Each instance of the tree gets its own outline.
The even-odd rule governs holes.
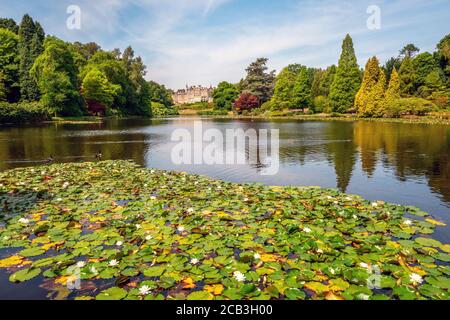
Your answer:
[[[273,96],[271,100],[271,104],[273,108],[278,110],[289,109],[293,108],[294,104],[294,99],[293,92],[297,75],[300,70],[296,66],[292,65],[283,69],[280,73],[276,78]]]
[[[0,18],[0,28],[6,29],[18,35],[19,27],[15,21],[15,20],[7,18]]]
[[[440,91],[444,86],[445,88],[444,82],[445,84],[444,76],[434,56],[427,52],[418,55],[413,59],[412,63],[412,67],[415,71],[415,75],[413,83],[414,93],[419,94],[424,98],[427,98],[434,92]]]
[[[379,117],[384,115],[385,111],[384,99],[385,95],[385,87],[386,81],[384,71],[380,68],[378,59],[375,57],[371,57],[368,61],[366,65],[363,80],[360,88],[355,98],[355,108],[360,116],[366,117],[375,116]]]
[[[30,71],[36,59],[43,51],[43,42],[45,37],[45,33],[39,23],[34,21],[29,15],[25,15],[23,18],[19,28],[19,39],[18,48],[20,59],[19,71],[21,95],[21,100],[26,101],[35,101],[39,99],[40,94],[38,86],[34,79],[30,75]]]
[[[4,29],[0,29],[0,72],[2,75],[3,99],[9,102],[17,102],[20,94],[19,77],[18,71],[19,67],[18,47],[18,36],[10,30]]]
[[[446,76],[446,80],[449,86],[450,78],[450,34],[447,34],[439,43],[438,42],[436,55],[441,68]]]
[[[264,103],[269,101],[272,96],[274,88],[275,82],[275,71],[267,72],[268,69],[266,65],[268,60],[267,58],[258,58],[255,62],[251,63],[250,66],[246,69],[247,75],[243,82],[241,86],[241,91],[247,91],[255,95],[259,98],[260,103]]]
[[[398,76],[398,73],[395,67],[394,67],[392,71],[391,76],[387,90],[385,95],[386,103],[387,107],[392,106],[393,102],[399,99],[400,99],[400,84]]]
[[[6,101],[7,97],[7,92],[5,84],[4,77],[3,73],[0,70],[0,102],[5,101]]]
[[[234,105],[234,107],[237,113],[241,113],[245,111],[249,112],[250,111],[259,107],[260,105],[260,101],[258,97],[249,92],[243,92],[240,96],[236,101]]]
[[[303,67],[296,79],[292,94],[293,98],[294,106],[297,108],[303,108],[301,109],[311,108],[312,106],[311,86],[307,68]]]
[[[352,39],[348,33],[343,42],[342,48],[342,52],[333,82],[330,91],[330,98],[334,112],[345,112],[353,107],[355,96],[358,91],[361,82],[360,75],[360,71],[358,66]]]
[[[84,98],[87,102],[89,108],[90,102],[94,102],[102,104],[106,107],[110,107],[114,100],[115,95],[120,91],[120,87],[118,85],[114,85],[109,82],[107,78],[100,70],[96,69],[92,69],[85,77],[82,82],[81,91]]]
[[[78,89],[77,80],[77,70],[72,56],[67,44],[63,41],[54,37],[49,37],[45,40],[44,51],[36,60],[30,72],[33,80],[37,83],[42,94],[41,100],[42,104],[57,115],[66,116],[78,116],[83,114],[83,103]]]
[[[400,55],[399,55],[402,60],[408,58],[412,58],[421,50],[413,44],[407,44],[407,45],[403,47],[400,51]]]
[[[413,95],[415,91],[414,84],[416,75],[412,63],[412,59],[408,57],[403,60],[403,61],[399,71],[399,73],[400,91],[402,96],[407,97],[411,96]]]
[[[237,90],[236,86],[230,83],[226,82],[221,82],[218,86],[213,92],[212,94],[214,106],[216,109],[225,110],[232,110],[233,104],[239,95],[239,91]]]
[[[159,84],[154,81],[149,81],[150,90],[151,94],[151,101],[154,102],[159,103],[168,108],[174,105],[172,94],[164,85]]]
[[[384,66],[383,65],[383,69],[386,75],[387,81],[388,83],[390,80],[390,78],[393,71],[393,69],[399,70],[401,66],[402,60],[399,58],[395,58],[393,57],[386,61],[386,62]]]

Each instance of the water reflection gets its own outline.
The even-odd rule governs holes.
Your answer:
[[[285,120],[273,121],[225,120],[202,120],[203,129],[215,128],[223,132],[227,129],[279,129],[280,139],[280,172],[274,176],[261,176],[264,160],[259,158],[255,165],[175,165],[171,163],[170,152],[175,143],[169,140],[174,129],[183,128],[193,130],[194,118],[181,118],[170,120],[116,120],[95,124],[54,124],[22,128],[12,127],[0,127],[0,170],[17,167],[41,164],[52,154],[57,162],[93,161],[97,152],[101,149],[104,159],[130,159],[149,167],[187,171],[236,182],[260,182],[273,185],[315,185],[338,188],[342,191],[359,194],[370,199],[379,199],[405,204],[417,205],[432,213],[449,223],[450,208],[450,126],[388,123],[361,121],[353,122],[308,122]]]

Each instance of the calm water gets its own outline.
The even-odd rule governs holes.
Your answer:
[[[336,188],[344,192],[358,194],[370,200],[382,200],[407,205],[415,205],[450,225],[450,126],[367,122],[363,121],[349,122],[328,122],[283,120],[279,121],[219,120],[202,119],[203,129],[216,128],[222,131],[232,128],[280,129],[280,170],[276,176],[261,176],[261,165],[210,166],[206,165],[175,166],[170,159],[171,150],[175,143],[171,141],[171,133],[178,128],[193,129],[195,117],[163,120],[114,120],[99,124],[52,124],[22,128],[12,127],[0,127],[0,170],[18,167],[44,164],[43,160],[53,154],[57,162],[90,161],[99,150],[103,151],[104,159],[131,159],[147,167],[178,170],[201,174],[234,182],[259,182],[271,185],[313,185]],[[450,227],[439,228],[436,237],[450,244]]]

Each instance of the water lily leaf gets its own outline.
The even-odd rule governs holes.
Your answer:
[[[26,264],[24,262],[24,257],[23,257],[15,255],[13,256],[9,256],[11,257],[1,260],[0,261],[0,268],[8,268],[14,266]],[[32,262],[28,262],[28,264],[30,263]]]
[[[434,225],[441,226],[446,226],[446,224],[442,222],[429,218],[427,218],[424,220]]]
[[[224,288],[225,287],[221,284],[216,284],[212,285],[206,285],[204,288],[206,291],[215,295],[219,295],[223,292]]]
[[[417,243],[424,246],[435,247],[440,247],[442,244],[438,241],[430,238],[426,238],[420,237],[418,238],[416,238],[415,241]]]
[[[96,296],[96,300],[120,300],[124,299],[127,295],[127,291],[121,288],[116,287],[112,287],[103,291],[99,294]]]
[[[211,300],[214,298],[212,294],[206,291],[197,291],[193,292],[187,296],[187,300]]]
[[[144,270],[143,273],[146,277],[158,277],[162,275],[166,269],[166,267],[164,266],[154,266]]]
[[[44,254],[46,250],[43,250],[45,249],[38,247],[34,247],[36,248],[31,248],[25,249],[19,252],[20,255],[26,257],[31,257],[38,256]]]
[[[305,299],[306,295],[305,292],[297,288],[287,288],[284,293],[287,299],[288,298],[290,300],[301,300]]]
[[[9,279],[12,282],[22,282],[27,281],[36,277],[41,273],[41,269],[37,268],[33,269],[32,268],[29,268],[25,269],[18,271],[10,276]]]

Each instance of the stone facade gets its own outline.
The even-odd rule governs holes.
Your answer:
[[[212,102],[212,91],[215,89],[211,86],[209,87],[195,86],[186,86],[186,89],[180,89],[173,93],[173,99],[175,104],[177,105],[194,103],[203,102]]]

